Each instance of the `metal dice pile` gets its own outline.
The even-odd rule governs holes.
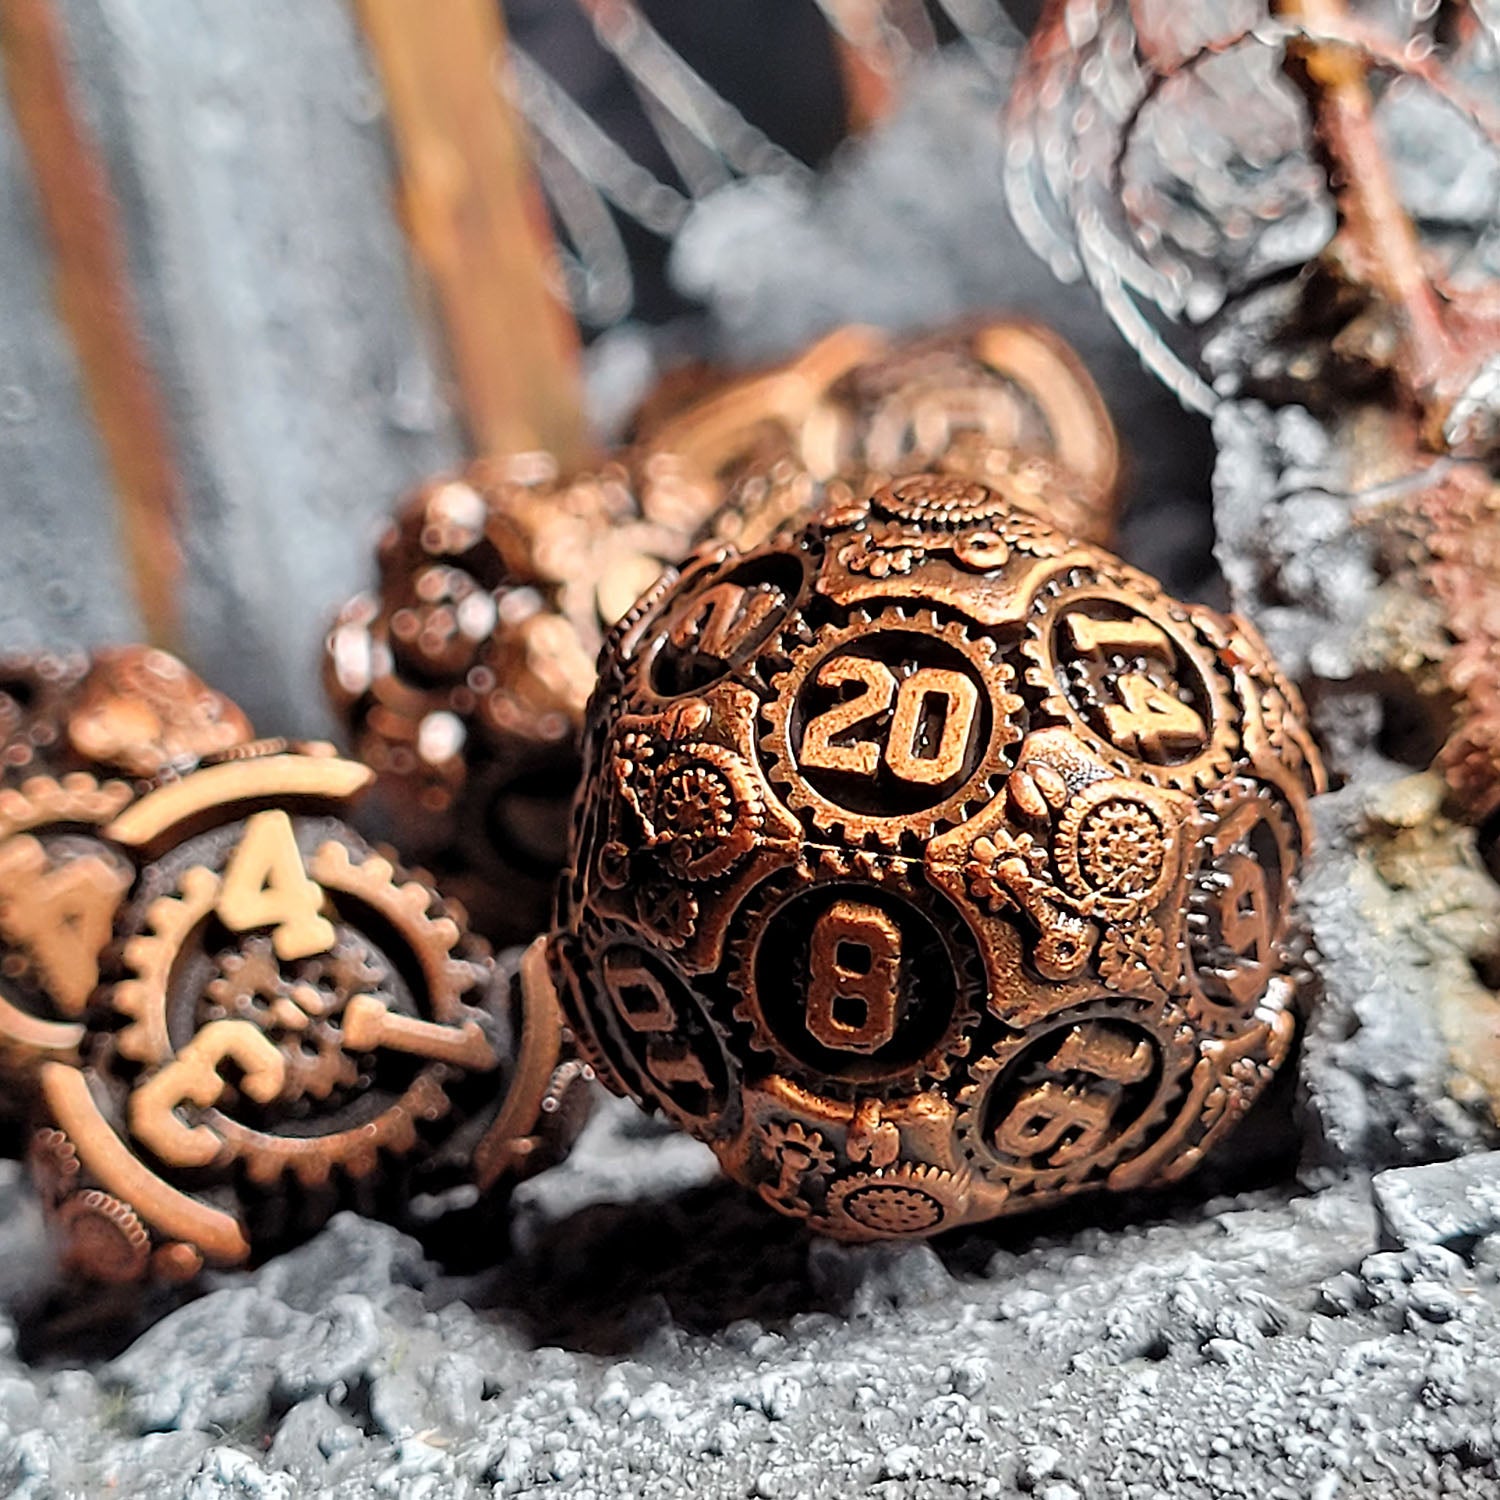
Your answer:
[[[554,881],[566,858],[567,810],[581,770],[575,747],[604,634],[662,572],[709,532],[746,546],[816,502],[818,483],[850,467],[901,472],[935,465],[1013,489],[1035,484],[1033,459],[1051,460],[1048,503],[1054,520],[1075,534],[1100,540],[1110,532],[1118,444],[1098,391],[1069,348],[1046,330],[1024,322],[982,322],[901,343],[869,328],[841,328],[783,367],[715,387],[698,381],[685,405],[664,391],[638,419],[636,443],[619,462],[563,476],[543,454],[480,463],[411,495],[379,546],[379,589],[349,601],[328,638],[323,675],[357,756],[377,773],[366,814],[367,824],[429,868],[494,941],[526,941],[546,924]]]
[[[770,1204],[843,1238],[919,1235],[1097,1189],[1170,1181],[1191,1169],[1262,1091],[1292,1043],[1291,897],[1321,771],[1298,700],[1246,623],[1176,602],[1096,544],[1112,532],[1116,442],[1097,392],[1064,345],[1029,324],[981,323],[906,344],[845,328],[779,370],[647,406],[623,460],[570,476],[534,456],[480,464],[411,498],[380,545],[380,593],[351,602],[330,634],[324,670],[358,760],[324,746],[252,741],[244,715],[165,654],[145,649],[0,663],[0,1102],[28,1128],[37,1180],[67,1265],[102,1281],[174,1280],[256,1259],[306,1234],[344,1204],[405,1222],[415,1201],[502,1201],[505,1186],[561,1157],[577,1131],[592,1073],[698,1136]],[[517,971],[497,968],[487,941],[533,939]],[[438,882],[403,870],[372,832],[432,867]]]

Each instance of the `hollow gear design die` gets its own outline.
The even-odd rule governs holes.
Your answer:
[[[166,652],[144,645],[127,645],[74,654],[38,653],[0,657],[0,1120],[20,1116],[28,1108],[42,1061],[76,1059],[83,1037],[82,1015],[99,978],[99,959],[135,871],[130,853],[102,833],[151,777],[247,741],[253,730],[241,710]]]
[[[342,1205],[401,1219],[415,1194],[445,1190],[460,1173],[479,1191],[554,1160],[578,1120],[559,1018],[545,990],[506,983],[457,910],[354,833],[343,818],[373,773],[322,749],[269,742],[226,753],[128,803],[101,830],[110,847],[128,851],[138,872],[118,908],[109,955],[80,1046],[83,1066],[55,1058],[40,1065],[41,1123],[33,1135],[32,1163],[67,1266],[106,1281],[189,1277],[203,1266],[236,1266],[308,1234]]]
[[[593,471],[561,475],[543,454],[479,461],[461,476],[433,481],[407,500],[379,546],[379,591],[350,600],[327,638],[323,673],[334,707],[347,726],[353,753],[377,771],[377,787],[364,806],[369,825],[427,864],[468,907],[478,929],[494,941],[526,941],[542,926],[565,851],[567,808],[580,771],[575,746],[604,634],[660,574],[708,534],[747,548],[813,504],[820,483],[848,466],[896,471],[932,465],[988,481],[1027,508],[1045,483],[1047,512],[1078,533],[1099,540],[1112,526],[1119,445],[1099,393],[1073,351],[1043,327],[1013,320],[974,320],[933,336],[896,340],[870,327],[839,328],[777,368],[736,379],[684,403],[662,397],[642,411],[631,451]]]
[[[975,478],[934,474],[828,485],[815,518],[748,551],[709,545],[641,601],[607,643],[585,735],[586,772],[550,963],[565,1005],[601,1077],[709,1143],[728,1171],[778,1208],[845,1239],[921,1234],[1053,1202],[1074,1191],[1130,1188],[1183,1176],[1233,1127],[1287,1055],[1295,1027],[1287,948],[1296,867],[1309,837],[1308,796],[1324,784],[1298,699],[1245,622],[1171,600],[1145,574],[1051,527]]]

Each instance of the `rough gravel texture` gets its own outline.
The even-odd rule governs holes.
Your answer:
[[[804,1496],[1278,1497],[1493,1495],[1500,1343],[1500,1161],[1488,1155],[1464,1161],[1462,1195],[1443,1165],[1351,1177],[1311,1194],[1274,1189],[1155,1208],[1119,1225],[966,1235],[931,1246],[840,1248],[777,1222],[714,1177],[706,1152],[647,1133],[617,1104],[592,1129],[594,1153],[531,1190],[515,1255],[479,1279],[447,1280],[410,1239],[349,1215],[308,1246],[166,1313],[109,1360],[20,1359],[13,1323],[0,1324],[0,1493],[28,1500],[57,1496],[186,1497],[615,1495]],[[22,1341],[78,1337],[77,1311],[44,1316],[33,1302]]]
[[[1326,759],[1341,787],[1317,807],[1322,838],[1303,875],[1302,909],[1314,951],[1316,1011],[1307,1030],[1302,1059],[1308,1159],[1365,1169],[1425,1161],[1497,1143],[1495,1119],[1500,1093],[1500,1003],[1493,988],[1500,945],[1500,891],[1479,853],[1474,832],[1444,817],[1442,782],[1419,769],[1429,752],[1412,753],[1401,729],[1411,694],[1403,663],[1429,650],[1440,656],[1442,640],[1411,649],[1428,628],[1421,599],[1382,578],[1370,528],[1358,522],[1372,496],[1355,493],[1350,449],[1310,410],[1233,396],[1214,415],[1217,554],[1232,602],[1255,620],[1286,670],[1303,683]],[[1277,288],[1240,309],[1207,347],[1211,367],[1242,370],[1283,314],[1291,290]]]

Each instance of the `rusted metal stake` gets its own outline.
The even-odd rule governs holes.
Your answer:
[[[1350,271],[1389,305],[1404,347],[1403,372],[1410,392],[1422,410],[1427,439],[1439,448],[1446,407],[1473,369],[1474,358],[1452,309],[1443,301],[1424,262],[1416,230],[1397,193],[1389,163],[1378,136],[1364,62],[1355,48],[1335,42],[1296,36],[1287,45],[1287,73],[1307,98],[1317,142],[1328,170],[1341,221],[1341,241]],[[1273,0],[1272,11],[1287,21],[1335,35],[1348,28],[1348,11],[1342,0]]]
[[[471,438],[488,455],[546,448],[564,468],[584,459],[587,445],[575,326],[562,300],[560,270],[529,165],[523,130],[496,77],[506,48],[503,23],[494,0],[445,0],[440,13],[407,0],[358,0],[358,12],[383,79],[394,140],[399,157],[404,218],[414,250],[437,290]]]
[[[121,533],[144,625],[153,643],[171,646],[177,633],[179,584],[183,565],[176,530],[180,483],[167,416],[131,290],[122,223],[98,146],[75,108],[65,36],[51,0],[6,0],[0,11],[0,57],[14,121],[28,161],[53,258],[59,311],[77,356],[82,384],[96,424],[115,488]]]

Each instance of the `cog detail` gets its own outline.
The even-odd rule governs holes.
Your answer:
[[[250,1020],[276,1043],[285,1063],[286,1079],[281,1099],[294,1110],[303,1099],[311,1099],[332,1108],[335,1091],[356,1090],[364,1061],[349,1052],[338,1018],[355,995],[373,996],[389,1007],[396,1003],[389,986],[390,971],[366,945],[353,938],[343,938],[329,956],[299,961],[290,977],[283,973],[268,936],[250,936],[238,951],[224,953],[218,963],[218,976],[208,984],[200,1011],[204,1026],[224,1017]]]
[[[1036,709],[1042,721],[1067,724],[1084,743],[1128,775],[1148,783],[1195,792],[1215,785],[1229,774],[1241,750],[1240,712],[1221,667],[1198,633],[1193,610],[1164,601],[1156,589],[1142,590],[1076,570],[1043,586],[1034,603],[1031,632],[1020,648],[1028,662],[1024,685],[1038,695]]]
[[[73,772],[60,777],[36,776],[28,778],[18,786],[0,785],[0,842],[17,833],[37,830],[46,825],[77,825],[96,827],[106,824],[130,803],[135,794],[127,783],[117,780],[101,781],[89,773]]]
[[[1197,1054],[1194,1034],[1178,1006],[1105,995],[1043,1019],[968,1064],[969,1082],[959,1092],[958,1138],[963,1155],[978,1176],[1007,1188],[1013,1198],[1045,1199],[1104,1179],[1112,1169],[1144,1151],[1161,1131],[1184,1092]]]
[[[784,1212],[806,1218],[812,1211],[810,1194],[833,1173],[837,1159],[820,1132],[795,1121],[772,1121],[761,1130],[758,1149],[769,1163],[775,1175],[771,1180],[761,1183],[758,1190],[765,1200]]]
[[[712,880],[727,873],[754,848],[763,819],[763,797],[744,763],[732,752],[713,744],[690,744],[668,756],[651,771],[642,801],[649,827],[651,847],[663,856],[670,871],[691,882]]]
[[[126,1284],[140,1279],[150,1260],[150,1234],[137,1213],[121,1200],[97,1189],[87,1189],[63,1201],[57,1215],[64,1264],[74,1273],[109,1284]]]
[[[961,1221],[967,1209],[970,1189],[967,1171],[954,1172],[928,1165],[902,1162],[894,1166],[842,1177],[830,1185],[827,1196],[826,1220],[828,1229],[843,1238],[863,1239],[921,1237]]]
[[[870,509],[903,521],[949,529],[958,529],[993,520],[1011,509],[1010,503],[995,488],[977,481],[966,481],[945,475],[921,473],[899,478],[877,490],[871,498]]]
[[[128,1112],[133,1135],[170,1169],[238,1159],[254,1182],[271,1183],[287,1172],[308,1187],[324,1182],[335,1169],[355,1178],[374,1172],[381,1154],[400,1156],[417,1146],[418,1127],[448,1112],[447,1082],[456,1071],[485,1071],[497,1062],[485,1030],[463,1002],[479,971],[459,951],[459,928],[424,885],[402,881],[388,860],[332,839],[312,846],[301,896],[285,863],[266,866],[276,909],[256,910],[237,887],[239,859],[257,860],[253,817],[234,841],[207,835],[199,842],[218,870],[184,857],[174,888],[150,902],[122,950],[129,975],[111,990],[112,1005],[126,1024],[114,1040],[118,1056],[139,1065]],[[282,851],[301,859],[299,842],[316,838],[316,821],[301,829],[278,810],[270,814]],[[308,939],[288,955],[283,938],[303,918],[296,905],[305,899],[334,918],[317,917]],[[369,932],[384,933],[389,952],[374,947]]]
[[[1179,827],[1167,823],[1160,808],[1154,805],[1149,791],[1111,778],[1088,786],[1071,798],[1058,823],[1056,838],[1057,862],[1064,883],[1073,896],[1104,908],[1141,908],[1156,905],[1174,876],[1180,859],[1172,845]]]

